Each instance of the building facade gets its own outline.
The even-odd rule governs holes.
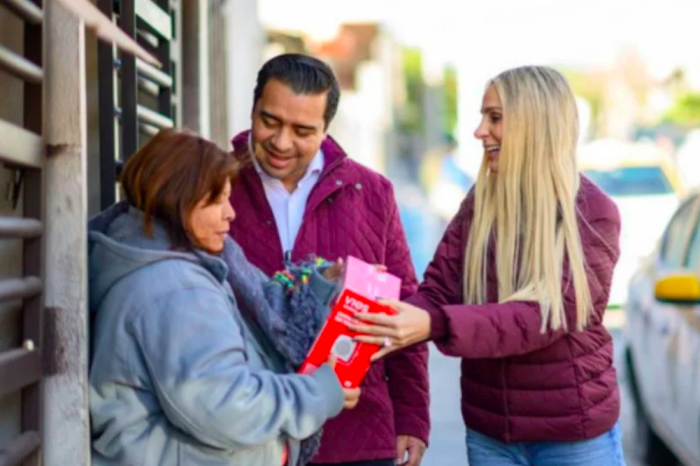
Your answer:
[[[245,124],[252,100],[252,84],[262,56],[262,32],[253,0],[0,0],[0,465],[88,465],[90,444],[87,377],[89,360],[89,319],[87,279],[87,219],[118,199],[117,175],[122,163],[162,127],[187,126],[227,148],[231,134]],[[160,65],[152,65],[145,57],[154,57]],[[134,46],[146,54],[134,56]]]

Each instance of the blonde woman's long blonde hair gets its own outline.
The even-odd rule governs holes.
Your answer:
[[[587,325],[592,309],[592,304],[576,214],[576,198],[579,186],[579,174],[576,161],[576,149],[578,134],[578,120],[575,99],[564,77],[555,70],[544,67],[523,67],[503,72],[489,83],[499,95],[503,110],[503,134],[500,150],[498,174],[490,173],[487,158],[483,162],[475,185],[474,214],[465,253],[464,292],[465,303],[480,304],[486,301],[487,252],[490,238],[496,237],[495,253],[499,302],[518,301],[537,301],[541,306],[542,331],[567,328],[563,294],[565,287],[573,286],[576,303],[576,326],[579,331]],[[568,258],[571,282],[562,284],[564,258]]]

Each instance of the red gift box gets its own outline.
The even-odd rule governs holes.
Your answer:
[[[357,342],[353,338],[358,335],[347,327],[360,322],[352,315],[356,313],[369,313],[394,315],[396,311],[375,301],[377,296],[367,296],[367,290],[382,291],[382,298],[399,298],[401,280],[385,272],[377,272],[375,267],[350,256],[346,262],[345,276],[341,293],[326,322],[299,371],[304,374],[310,374],[323,364],[327,362],[331,353],[337,356],[335,370],[343,388],[356,388],[362,383],[371,363],[369,358],[381,348],[377,345]]]

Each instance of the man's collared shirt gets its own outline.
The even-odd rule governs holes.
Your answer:
[[[319,179],[324,167],[324,156],[320,149],[310,164],[305,174],[299,181],[295,190],[290,193],[279,179],[270,176],[262,169],[251,150],[251,155],[255,168],[261,179],[268,202],[273,212],[280,238],[282,249],[286,260],[290,256],[298,233],[302,223],[307,201],[310,193]]]

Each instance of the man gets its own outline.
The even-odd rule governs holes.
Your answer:
[[[312,254],[332,260],[352,255],[370,263],[386,265],[389,272],[403,279],[402,298],[411,295],[416,290],[416,279],[391,184],[387,179],[349,159],[342,149],[326,132],[336,112],[340,94],[338,83],[330,68],[322,61],[303,55],[289,54],[276,57],[266,63],[258,73],[252,116],[252,129],[235,137],[233,143],[235,156],[252,162],[242,170],[230,198],[238,217],[231,227],[231,235],[241,245],[249,260],[269,275],[283,268],[284,260],[298,261],[306,259]],[[325,425],[320,451],[313,464],[393,466],[396,462],[419,466],[426,446],[429,432],[429,402],[426,345],[418,345],[374,364],[363,381],[360,402],[354,410],[345,412]]]

